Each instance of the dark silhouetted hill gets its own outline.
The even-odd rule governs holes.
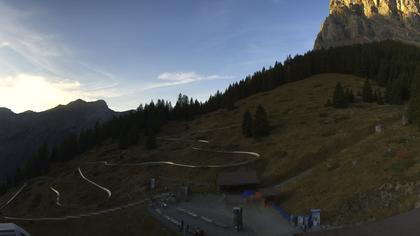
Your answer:
[[[80,99],[65,105],[60,105],[52,109],[42,112],[37,112],[29,111],[17,114],[6,108],[0,108],[0,178],[4,177],[14,172],[18,167],[22,167],[31,156],[36,149],[45,142],[51,146],[61,141],[72,133],[77,133],[83,129],[92,127],[98,122],[104,122],[110,120],[113,116],[119,114],[109,108],[105,101],[101,100],[94,102],[86,102]]]

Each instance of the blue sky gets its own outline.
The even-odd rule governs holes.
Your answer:
[[[115,110],[135,109],[139,104],[158,98],[174,100],[179,92],[204,100],[218,89],[222,90],[230,84],[263,67],[272,65],[276,60],[281,61],[289,54],[303,53],[311,49],[322,22],[328,14],[328,0],[132,0],[76,0],[66,1],[44,0],[0,0],[0,85],[0,107],[7,107],[16,112],[28,110],[41,111],[80,98],[87,100],[103,99]]]

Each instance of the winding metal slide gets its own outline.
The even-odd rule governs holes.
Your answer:
[[[241,151],[214,151],[214,150],[192,147],[193,150],[207,152],[227,154],[248,155],[254,157],[252,159],[233,164],[219,165],[194,165],[181,163],[177,163],[169,161],[161,161],[121,164],[116,164],[105,161],[99,162],[90,162],[85,164],[102,164],[108,166],[154,166],[163,165],[180,167],[187,168],[222,168],[237,167],[249,164],[261,158],[260,154],[255,152]],[[104,210],[96,211],[88,213],[76,215],[72,215],[60,217],[25,218],[7,216],[3,216],[3,219],[21,221],[63,221],[73,219],[78,219],[86,217],[96,216],[110,213],[134,207],[148,202],[148,199],[142,200],[125,205]],[[87,178],[83,173],[80,167],[78,169],[79,174],[85,181],[106,192],[110,199],[113,193],[108,189]],[[26,182],[12,197],[7,203],[0,208],[0,210],[4,209],[7,206],[18,196],[27,185]],[[56,201],[56,205],[61,206],[60,199],[60,195],[59,191],[52,187],[49,188],[57,195]],[[210,143],[206,140],[199,140],[196,142],[205,143]],[[230,127],[214,129],[212,130],[222,130]],[[171,141],[179,141],[179,139],[171,139]],[[211,130],[207,130],[203,132],[213,131]]]

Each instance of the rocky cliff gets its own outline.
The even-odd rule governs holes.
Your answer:
[[[389,39],[420,43],[420,0],[331,0],[330,5],[330,14],[325,21],[316,40],[314,48],[319,49],[359,43],[366,43],[376,41],[380,41]]]

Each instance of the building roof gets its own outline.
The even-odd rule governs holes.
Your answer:
[[[259,180],[255,171],[241,171],[239,172],[224,172],[219,174],[218,179],[218,185],[221,186],[236,186],[249,185],[258,184]]]
[[[20,235],[29,236],[31,235],[23,229],[16,225],[12,223],[0,223],[0,235],[15,235],[15,231],[16,232],[20,233]]]
[[[265,198],[270,197],[272,197],[280,195],[280,192],[278,188],[273,187],[269,187],[267,188],[263,188],[258,190],[259,194],[261,194],[261,196]]]

